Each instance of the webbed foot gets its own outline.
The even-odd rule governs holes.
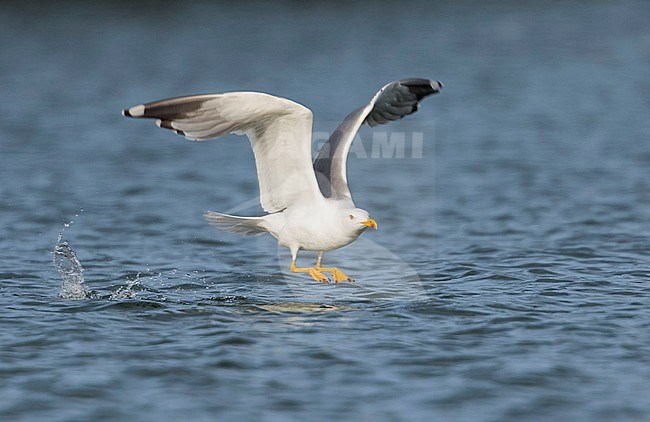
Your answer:
[[[290,268],[292,272],[300,273],[302,272],[307,273],[315,280],[322,283],[328,283],[329,279],[322,273],[322,269],[315,268],[309,267],[304,268],[298,267],[293,262]]]
[[[319,271],[332,273],[332,276],[335,282],[338,283],[345,281],[350,282],[354,282],[354,279],[353,279],[347,275],[337,268],[334,267],[330,268],[317,267],[315,268]]]

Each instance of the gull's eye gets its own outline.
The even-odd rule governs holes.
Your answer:
[[[354,220],[355,216],[354,218],[354,215],[350,214],[349,216],[350,220]]]

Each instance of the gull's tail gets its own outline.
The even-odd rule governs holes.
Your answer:
[[[207,211],[204,215],[204,217],[208,223],[222,230],[246,236],[258,236],[269,231],[264,226],[264,217],[243,217],[224,214],[212,211]]]

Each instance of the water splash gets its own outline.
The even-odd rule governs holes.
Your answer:
[[[126,286],[121,286],[110,295],[109,300],[131,299],[135,298],[137,293],[133,289],[134,286],[139,285],[141,277],[140,273],[138,273],[135,279],[128,281]]]
[[[60,233],[53,254],[53,262],[55,267],[63,279],[59,296],[65,299],[73,299],[77,300],[91,298],[91,293],[85,288],[83,275],[84,270],[73,249],[66,241],[62,242],[62,233]]]

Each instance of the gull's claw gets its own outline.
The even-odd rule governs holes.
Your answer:
[[[296,266],[295,261],[296,260],[292,261],[290,269],[293,272],[303,272],[307,273],[315,280],[323,283],[327,283],[331,280],[322,273],[326,272],[331,273],[333,278],[334,282],[339,283],[345,281],[353,283],[355,281],[350,277],[337,268],[333,267],[329,268],[325,268],[321,266],[321,262],[320,257],[316,263],[316,267],[306,267],[302,268]]]
[[[354,282],[354,279],[353,279],[347,275],[337,268],[329,268],[317,267],[317,270],[324,272],[328,272],[332,273],[332,276],[335,282],[338,283],[345,281],[350,282]]]
[[[330,279],[323,274],[323,273],[318,270],[313,268],[309,268],[310,271],[308,272],[311,277],[317,281],[318,281],[325,284],[329,283]]]
[[[297,267],[293,261],[290,270],[293,272],[303,272],[307,273],[315,280],[322,283],[329,283],[329,278],[324,275],[321,268],[317,268],[309,267],[303,268]]]

